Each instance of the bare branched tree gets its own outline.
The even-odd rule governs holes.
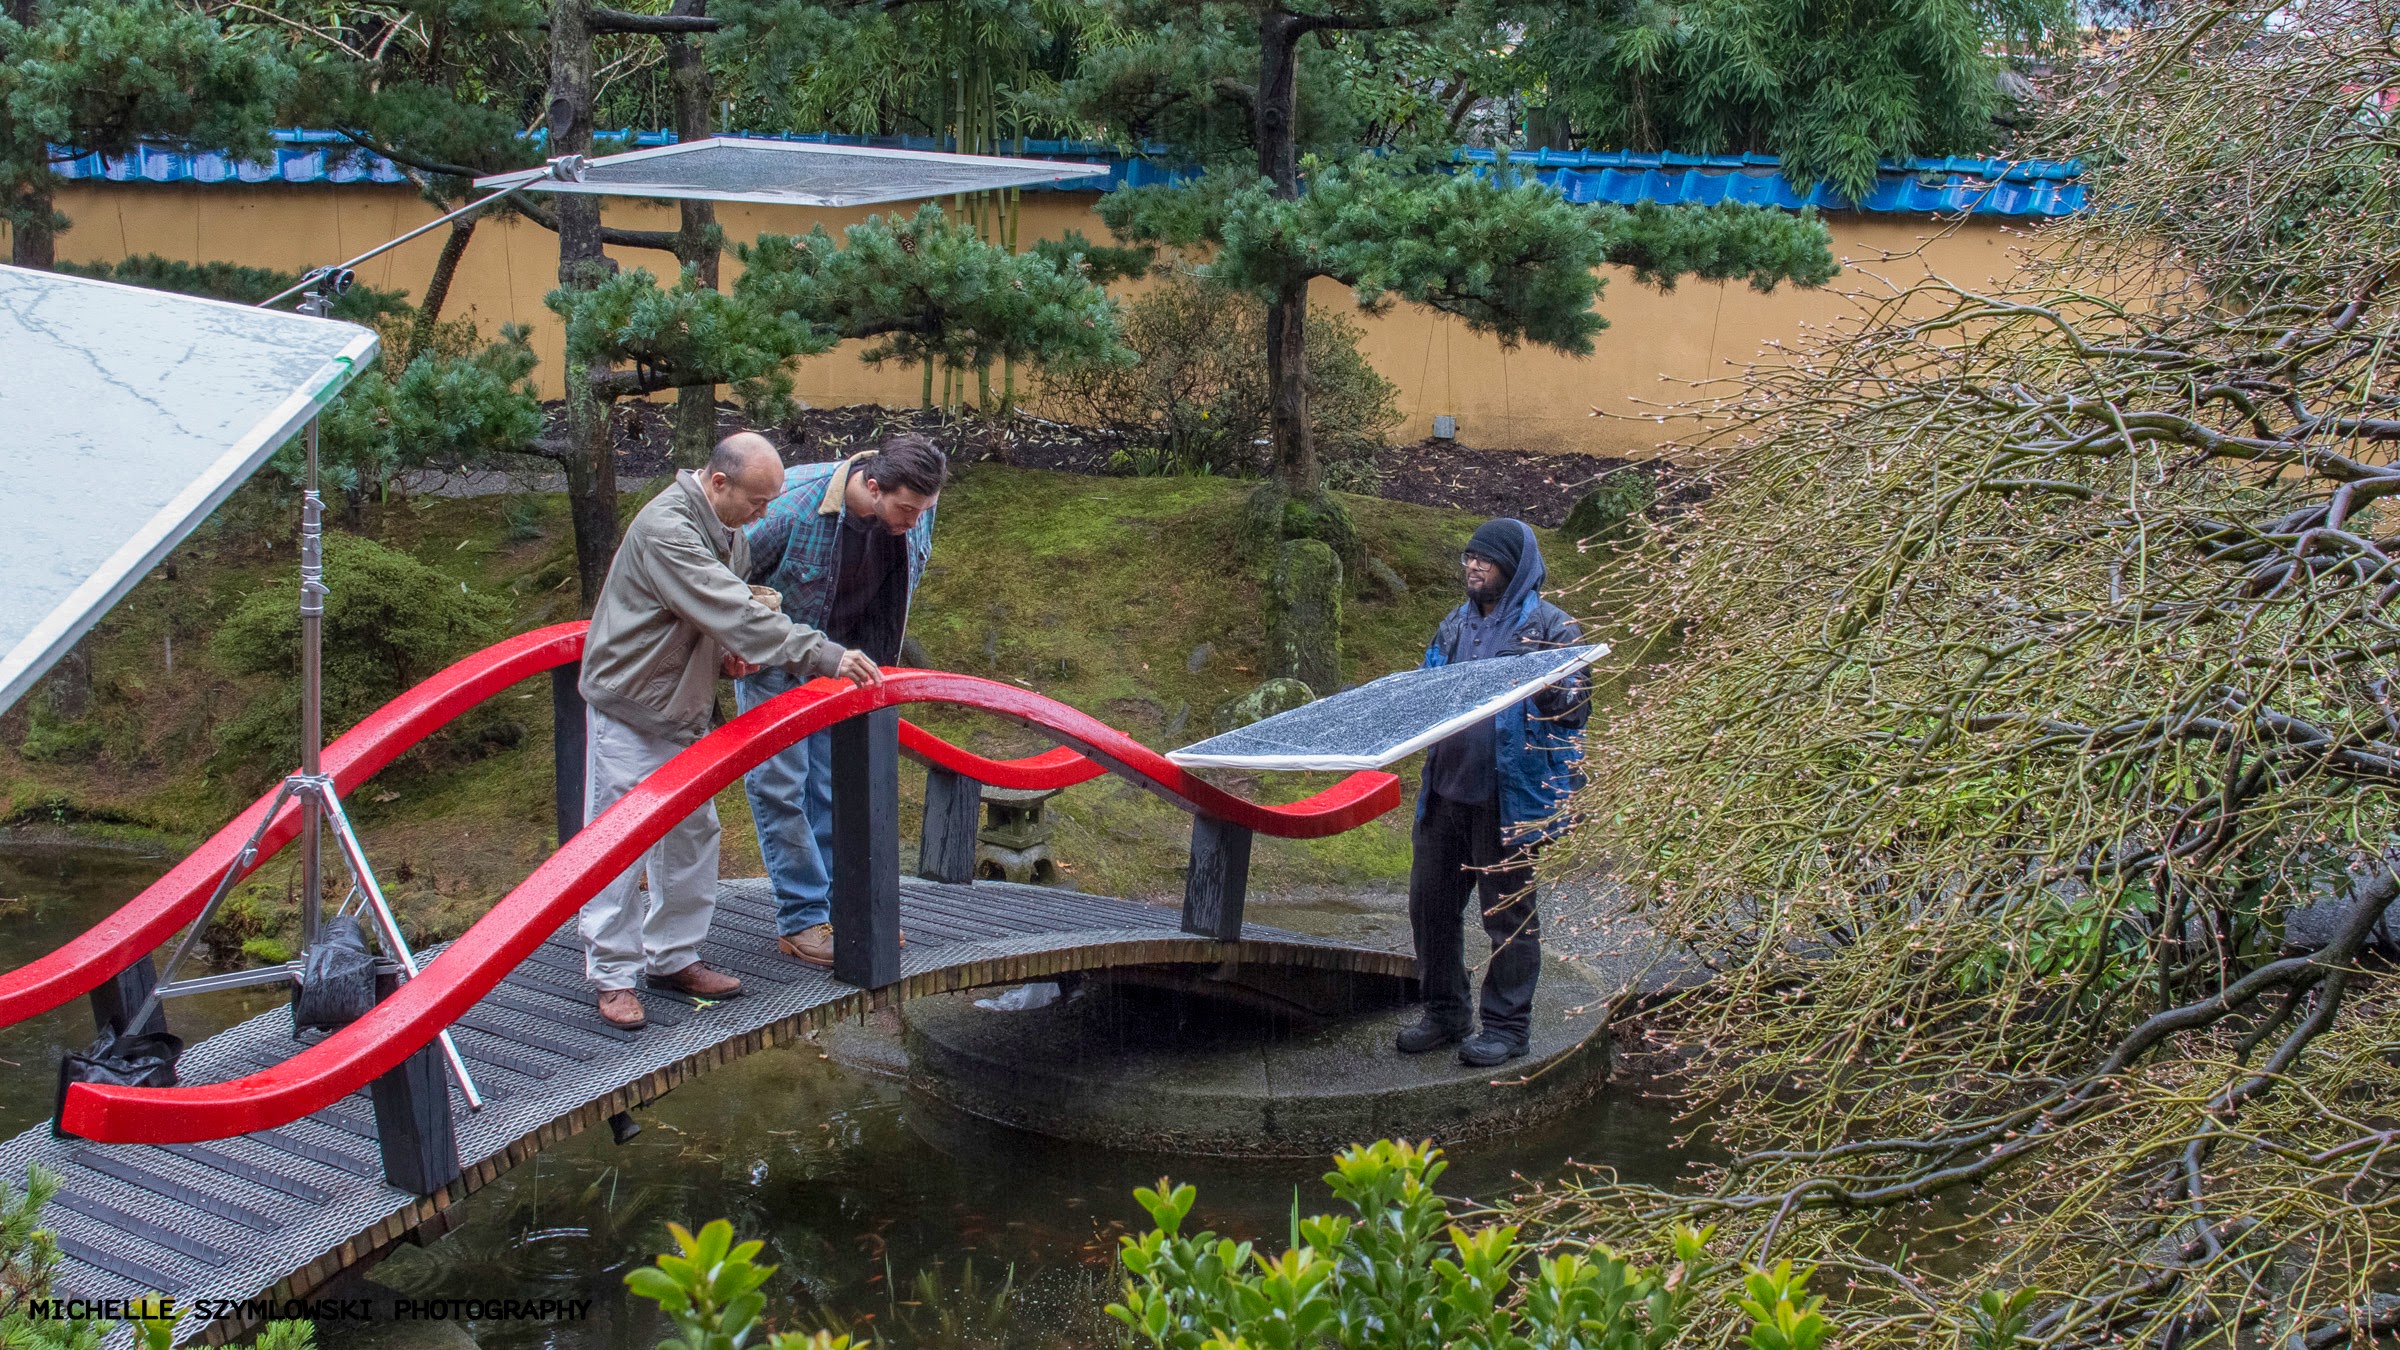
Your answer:
[[[1696,409],[1718,490],[1699,511],[1653,533],[1658,594],[1633,620],[1644,678],[1596,738],[1575,859],[1610,870],[1656,925],[1713,966],[1711,983],[1650,1017],[1685,1056],[1691,1105],[1730,1157],[1680,1193],[1597,1180],[1539,1191],[1521,1206],[1548,1228],[1632,1242],[1669,1219],[1702,1218],[1748,1257],[1814,1260],[1852,1280],[1849,1344],[2336,1346],[2400,1327],[2400,985],[2375,955],[2400,878],[2400,419],[2400,3],[2310,0],[2270,10],[2213,4],[2090,52],[2054,91],[2055,150],[2090,166],[2093,210],[2033,238],[2031,268],[1998,292],[1931,281],[1894,293],[1857,324]]]

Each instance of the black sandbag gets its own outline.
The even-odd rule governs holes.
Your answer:
[[[172,1087],[177,1085],[175,1066],[185,1042],[169,1032],[136,1035],[105,1033],[81,1054],[70,1052],[62,1057],[52,1117],[54,1133],[65,1134],[58,1124],[69,1084],[78,1082],[140,1087]]]
[[[327,920],[317,942],[304,951],[293,1004],[294,1032],[311,1029],[333,1030],[359,1019],[377,1003],[377,958],[367,949],[365,932],[354,916],[335,916]]]

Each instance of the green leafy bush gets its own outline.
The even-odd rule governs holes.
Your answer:
[[[531,377],[538,360],[530,345],[530,329],[515,324],[503,327],[501,340],[479,348],[473,326],[437,325],[428,350],[412,357],[398,372],[381,365],[362,374],[327,409],[321,423],[321,468],[323,483],[355,501],[400,471],[424,465],[458,466],[525,449],[542,431],[543,415]],[[294,483],[303,477],[304,444],[298,438],[281,448],[270,464]]]
[[[661,1342],[658,1350],[741,1350],[755,1329],[766,1302],[758,1290],[778,1268],[755,1263],[764,1243],[754,1240],[735,1245],[731,1225],[722,1219],[706,1224],[697,1235],[675,1223],[668,1226],[680,1252],[659,1255],[654,1266],[637,1269],[625,1278],[631,1292],[658,1304],[680,1334]],[[767,1340],[768,1350],[849,1350],[850,1338],[822,1331],[811,1334],[775,1333]]]
[[[1264,466],[1271,400],[1265,360],[1265,305],[1241,292],[1178,272],[1127,306],[1124,338],[1140,359],[1132,366],[1094,366],[1047,371],[1042,385],[1046,398],[1075,420],[1106,427],[1130,441],[1119,466],[1138,474],[1255,474]],[[1362,329],[1339,314],[1312,308],[1305,323],[1308,358],[1307,404],[1328,487],[1356,491],[1372,485],[1375,451],[1399,420],[1395,388],[1357,350]]]
[[[1630,535],[1632,524],[1658,500],[1656,480],[1640,468],[1626,468],[1610,473],[1591,490],[1577,499],[1563,524],[1564,532],[1578,540],[1615,540]]]
[[[494,598],[470,594],[465,587],[406,554],[336,530],[325,535],[324,691],[326,732],[337,733],[459,655],[498,639],[507,620],[506,607]],[[277,683],[218,729],[219,752],[231,764],[288,766],[297,754],[300,643],[296,588],[280,582],[251,593],[217,633],[211,647],[216,659],[236,674],[274,677]]]
[[[1433,1187],[1447,1165],[1431,1145],[1384,1141],[1343,1151],[1325,1181],[1357,1217],[1295,1217],[1292,1247],[1276,1256],[1207,1232],[1187,1236],[1181,1231],[1197,1197],[1190,1185],[1136,1190],[1157,1227],[1146,1235],[1122,1239],[1120,1258],[1129,1275],[1124,1301],[1108,1309],[1144,1343],[1162,1350],[1302,1350],[1313,1347],[1457,1346],[1501,1350],[1655,1350],[1685,1342],[1705,1275],[1715,1266],[1705,1249],[1709,1232],[1682,1227],[1669,1234],[1672,1261],[1649,1267],[1602,1246],[1538,1255],[1521,1242],[1513,1224],[1463,1228]],[[1804,1288],[1807,1275],[1785,1266],[1749,1274],[1738,1300],[1752,1350],[1816,1350],[1832,1330]]]

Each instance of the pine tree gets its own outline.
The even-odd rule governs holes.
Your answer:
[[[1582,354],[1604,322],[1592,309],[1601,262],[1632,263],[1640,280],[1665,287],[1682,275],[1819,285],[1834,273],[1826,232],[1816,219],[1735,207],[1690,214],[1582,208],[1503,165],[1489,174],[1450,173],[1445,160],[1473,90],[1465,74],[1425,83],[1425,69],[1470,68],[1504,45],[1511,10],[1422,0],[1264,0],[1245,6],[1175,0],[1122,0],[1123,27],[1151,36],[1097,61],[1061,94],[1096,129],[1131,144],[1155,137],[1210,167],[1200,185],[1115,193],[1099,209],[1122,238],[1214,250],[1207,273],[1266,301],[1275,473],[1281,494],[1315,506],[1289,519],[1323,521],[1342,535],[1340,509],[1324,496],[1305,406],[1306,355],[1302,325],[1309,282],[1322,276],[1350,285],[1369,310],[1403,299],[1454,314],[1508,344],[1529,341]],[[1361,143],[1371,129],[1384,144]]]
[[[228,32],[212,15],[173,0],[0,0],[0,217],[11,226],[13,263],[43,269],[55,265],[55,236],[70,224],[54,207],[55,163],[90,153],[126,154],[143,140],[259,154],[267,148],[277,106],[293,87],[295,73],[263,32]]]

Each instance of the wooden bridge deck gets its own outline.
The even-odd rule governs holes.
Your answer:
[[[1180,932],[1177,909],[1006,883],[938,884],[911,878],[902,882],[903,980],[871,994],[773,952],[773,903],[763,880],[725,882],[703,959],[745,979],[743,996],[704,1007],[651,991],[641,994],[651,1025],[635,1033],[608,1026],[594,1011],[571,921],[452,1028],[487,1103],[470,1113],[451,1089],[463,1176],[440,1193],[420,1198],[384,1181],[372,1108],[364,1091],[287,1127],[201,1145],[108,1145],[55,1136],[46,1124],[0,1145],[0,1174],[20,1183],[32,1163],[61,1174],[64,1184],[44,1216],[65,1254],[55,1288],[63,1298],[119,1298],[163,1292],[181,1301],[302,1296],[416,1230],[446,1231],[448,1208],[546,1144],[661,1096],[689,1076],[887,1000],[1107,966],[1233,960],[1411,974],[1407,957],[1249,924],[1238,942],[1217,942]],[[297,1049],[287,1011],[277,1009],[186,1049],[180,1074],[187,1083],[223,1082],[277,1063]],[[207,1333],[195,1318],[179,1329],[179,1341]]]

